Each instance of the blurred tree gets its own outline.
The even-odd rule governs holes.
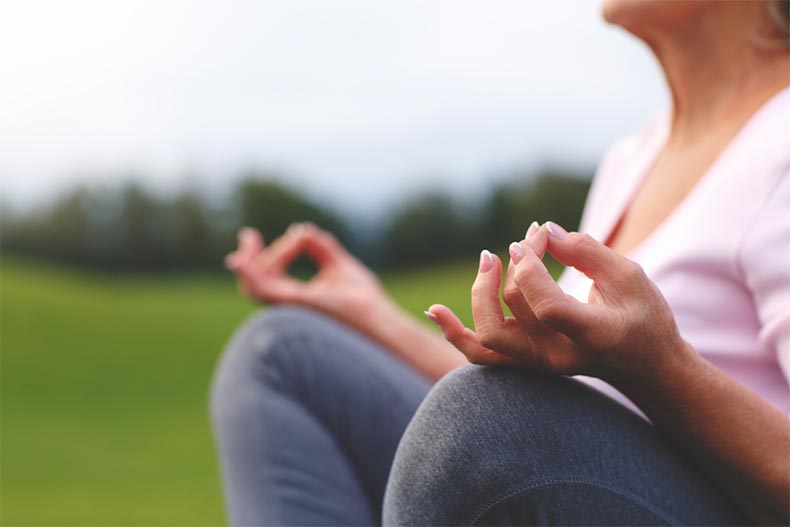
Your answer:
[[[88,263],[94,254],[91,238],[92,227],[88,210],[89,193],[85,187],[78,187],[62,197],[47,209],[20,220],[9,217],[4,218],[2,242],[4,247],[41,257],[64,260],[80,264]]]
[[[120,199],[121,221],[120,235],[122,243],[122,259],[126,267],[134,269],[148,269],[165,266],[168,262],[169,247],[168,247],[165,205],[157,200],[136,183],[129,183],[122,190]]]
[[[381,238],[386,245],[383,249],[385,256],[383,265],[393,267],[418,265],[451,260],[476,249],[477,241],[475,219],[473,215],[466,214],[446,196],[438,193],[431,193],[423,196],[396,212],[384,234]]]
[[[172,241],[168,246],[169,259],[175,266],[182,267],[213,265],[218,265],[219,261],[218,254],[212,254],[215,234],[207,216],[208,208],[203,199],[199,194],[193,191],[185,191],[177,196],[170,205],[169,210],[170,237]]]
[[[243,224],[259,228],[269,242],[281,234],[292,222],[311,221],[332,232],[353,252],[369,262],[375,261],[386,267],[403,267],[450,260],[475,253],[484,247],[500,251],[523,234],[529,223],[551,219],[571,230],[577,227],[590,181],[579,174],[555,170],[544,170],[536,177],[497,185],[486,199],[462,206],[440,192],[424,194],[393,213],[381,228],[375,228],[369,223],[357,225],[353,236],[339,216],[262,172],[248,172],[226,203],[209,205],[204,195],[188,188],[169,200],[158,198],[136,183],[129,183],[120,189],[100,191],[79,187],[52,203],[23,216],[13,214],[4,208],[0,225],[0,243],[3,249],[83,265],[116,269],[155,270],[174,268],[220,268],[222,257],[236,246],[235,230]]]
[[[270,241],[282,234],[291,223],[309,221],[335,234],[341,241],[348,242],[348,235],[341,219],[328,209],[312,202],[292,189],[262,173],[249,173],[241,182],[236,192],[239,213],[240,225],[255,227],[263,233],[265,240]]]
[[[541,171],[535,178],[522,178],[526,183],[515,181],[498,185],[487,199],[481,223],[481,232],[486,244],[495,247],[505,247],[511,242],[521,238],[532,221],[544,222],[550,220],[554,221],[569,230],[577,230],[590,184],[591,178],[577,173],[550,169]]]

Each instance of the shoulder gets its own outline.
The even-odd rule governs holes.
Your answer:
[[[751,238],[766,230],[787,229],[790,225],[790,192],[790,97],[790,87],[778,94],[762,107],[760,111],[744,126],[732,147],[721,161],[720,169],[725,173],[722,182],[726,187],[732,204],[738,206],[742,214],[744,244],[748,244]]]
[[[750,187],[762,192],[770,191],[770,188],[778,184],[778,179],[786,176],[790,159],[790,87],[783,90],[766,103],[747,123],[736,138],[737,144],[731,149],[730,156],[723,160],[744,179],[748,179]]]

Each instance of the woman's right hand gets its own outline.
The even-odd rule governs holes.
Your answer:
[[[244,228],[239,233],[239,245],[237,250],[226,257],[225,265],[236,274],[241,291],[253,299],[266,304],[292,303],[319,310],[366,332],[370,318],[383,307],[390,307],[392,301],[374,273],[345,249],[332,234],[309,223],[292,224],[284,234],[266,247],[261,234],[254,228]],[[295,259],[304,254],[317,265],[319,272],[308,281],[302,281],[289,275],[288,268]]]

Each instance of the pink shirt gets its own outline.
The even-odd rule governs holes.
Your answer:
[[[657,285],[673,310],[681,335],[704,357],[787,414],[790,409],[790,186],[790,88],[786,88],[769,100],[748,122],[669,217],[627,256],[640,264]],[[617,143],[606,155],[593,182],[579,230],[606,241],[664,145],[670,124],[667,117],[654,120],[642,131]],[[565,291],[586,303],[591,281],[575,269],[567,268],[558,282]],[[633,409],[634,405],[602,380],[578,377]]]

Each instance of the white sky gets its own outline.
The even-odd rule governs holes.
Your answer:
[[[365,0],[160,0],[156,1],[6,0],[0,5],[0,198],[25,207],[81,181],[112,183],[133,172],[154,188],[166,191],[189,183],[220,192],[241,169],[250,165],[281,169],[303,190],[354,210],[375,210],[425,186],[453,188],[460,194],[480,191],[493,175],[515,167],[551,162],[594,166],[610,142],[634,129],[666,104],[665,89],[656,63],[641,43],[600,21],[598,0],[403,0],[384,2]]]

